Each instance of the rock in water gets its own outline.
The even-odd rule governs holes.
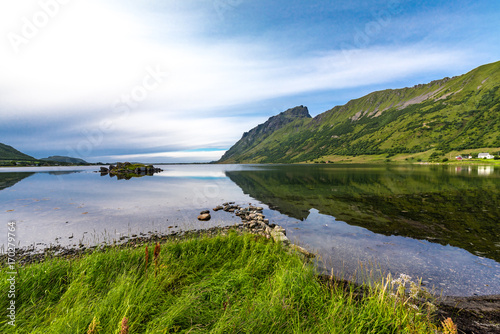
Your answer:
[[[198,220],[203,221],[209,221],[211,219],[211,215],[208,213],[203,213],[205,214],[201,214],[198,216]]]

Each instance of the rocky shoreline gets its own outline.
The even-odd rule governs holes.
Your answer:
[[[282,227],[278,225],[270,223],[268,218],[267,220],[263,213],[264,208],[251,205],[245,207],[235,204],[235,202],[227,202],[215,207],[212,211],[218,211],[222,210],[226,212],[231,213],[237,216],[241,219],[241,223],[237,225],[239,227],[251,233],[263,236],[269,239],[271,238],[276,242],[280,242],[310,258],[316,256],[304,248],[294,244],[292,244],[286,235],[286,230]],[[209,210],[203,210],[198,217],[198,220],[203,221],[207,221],[211,219],[210,212]]]
[[[16,264],[23,265],[40,262],[54,257],[69,259],[114,247],[126,248],[131,247],[141,247],[145,244],[153,242],[178,241],[203,236],[226,235],[230,230],[240,234],[249,233],[281,243],[292,251],[300,252],[306,260],[315,256],[304,248],[293,244],[286,236],[286,231],[283,227],[270,223],[263,213],[263,208],[251,205],[244,207],[231,202],[227,202],[212,209],[214,211],[224,211],[237,216],[241,219],[241,223],[228,226],[204,229],[166,233],[133,234],[129,236],[123,236],[118,240],[108,243],[87,247],[81,244],[77,247],[54,245],[38,251],[31,247],[16,249]],[[487,334],[500,333],[500,294],[491,296],[455,297],[450,296],[442,297],[437,297],[437,319],[441,321],[449,317],[453,319],[458,328],[458,333],[475,334]],[[210,210],[203,210],[197,218],[201,221],[207,221],[211,219]],[[332,278],[323,275],[318,275],[318,281],[324,281]],[[1,254],[0,261],[5,264],[7,255]],[[338,280],[341,284],[347,285],[355,283]]]
[[[294,244],[286,237],[286,231],[283,227],[274,224],[270,224],[263,214],[263,208],[250,205],[247,207],[243,207],[232,202],[228,202],[213,208],[213,212],[221,210],[236,215],[241,219],[241,223],[222,227],[203,228],[198,230],[176,231],[165,233],[154,232],[133,234],[129,236],[122,236],[118,239],[102,243],[98,245],[86,246],[80,242],[77,246],[51,245],[42,249],[37,249],[35,245],[16,249],[16,263],[23,265],[44,261],[45,259],[57,257],[66,258],[71,258],[76,257],[96,251],[101,251],[111,247],[137,247],[146,243],[173,240],[177,240],[204,235],[209,235],[227,234],[229,230],[235,231],[238,233],[249,233],[282,243],[287,247],[301,253],[307,258],[313,258],[315,255],[304,248]],[[211,219],[210,210],[203,210],[197,218],[201,221],[207,221]],[[6,254],[0,254],[0,261],[6,263]],[[178,226],[170,226],[174,229]]]

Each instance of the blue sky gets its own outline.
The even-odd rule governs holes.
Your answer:
[[[0,5],[0,141],[38,158],[54,155],[68,155],[91,161],[199,162],[216,160],[248,130],[284,110],[299,105],[307,105],[312,116],[376,90],[411,86],[448,76],[460,75],[480,65],[500,60],[499,26],[500,3],[495,1],[417,1],[395,0],[332,1],[190,0],[177,1],[85,0],[27,0],[23,1],[3,1]]]

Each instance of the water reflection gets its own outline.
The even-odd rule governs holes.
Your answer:
[[[230,171],[226,173],[228,177],[242,188],[244,192],[286,215],[301,220],[307,219],[310,208],[316,208],[322,213],[348,223],[366,228],[373,232],[385,235],[397,235],[460,247],[478,255],[500,261],[500,179],[493,169],[476,169],[469,175],[451,173],[447,166],[384,167],[378,166],[370,168],[352,167],[281,166],[277,168],[268,168],[264,170]]]
[[[18,221],[18,238],[21,245],[57,242],[64,245],[90,244],[124,236],[152,231],[167,232],[234,224],[240,220],[224,212],[213,212],[211,221],[200,223],[196,218],[201,209],[208,209],[231,200],[243,205],[251,203],[265,208],[264,213],[270,222],[285,226],[289,237],[319,253],[324,261],[320,265],[334,268],[338,274],[354,275],[360,263],[369,263],[396,274],[403,272],[415,277],[422,277],[427,285],[443,289],[445,294],[459,295],[492,294],[500,292],[500,225],[500,169],[473,167],[459,170],[453,166],[344,166],[202,165],[165,166],[163,173],[124,182],[98,176],[98,168],[52,169],[35,168],[7,170],[0,174],[0,221]]]
[[[376,278],[384,276],[389,272],[396,276],[402,273],[421,278],[424,285],[438,291],[442,290],[446,295],[477,294],[491,294],[498,293],[500,286],[500,264],[490,259],[476,256],[460,248],[454,247],[448,245],[444,246],[428,241],[399,236],[378,234],[361,227],[353,226],[327,215],[321,215],[317,209],[311,209],[307,218],[289,229],[292,233],[290,237],[297,236],[302,243],[314,248],[322,256],[319,265],[328,273],[332,267],[335,274],[339,276],[343,275],[347,278],[363,282],[367,273],[360,270],[360,264],[371,272],[371,277]]]
[[[6,173],[0,173],[0,191],[7,188],[14,186],[15,184],[28,177],[36,173],[8,172]]]
[[[494,171],[494,166],[478,166],[478,175],[481,175],[486,176],[492,174]]]

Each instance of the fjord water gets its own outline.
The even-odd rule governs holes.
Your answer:
[[[322,165],[163,165],[163,173],[126,180],[120,180],[95,173],[98,167],[56,168],[20,168],[0,169],[0,202],[4,236],[8,221],[16,221],[18,246],[59,244],[64,245],[88,245],[142,233],[166,233],[236,224],[240,219],[222,211],[212,213],[212,221],[199,223],[196,218],[200,211],[230,201],[243,205],[251,203],[265,207],[264,213],[270,222],[286,227],[288,238],[319,254],[318,268],[349,278],[359,278],[367,268],[377,275],[390,272],[394,275],[405,273],[415,278],[420,277],[425,285],[449,295],[500,294],[500,168],[492,166],[348,165]]]

